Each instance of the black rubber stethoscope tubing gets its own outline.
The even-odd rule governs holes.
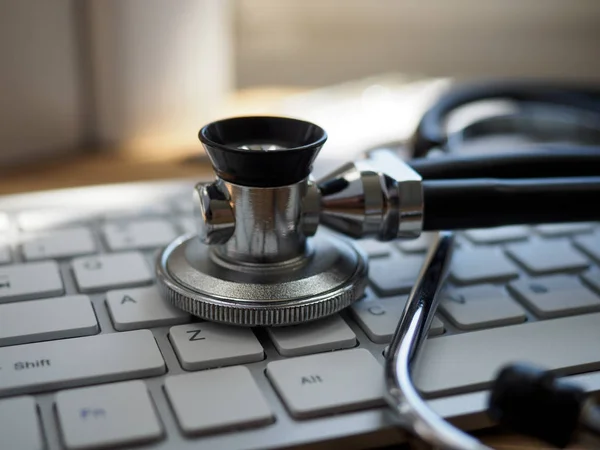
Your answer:
[[[424,180],[441,180],[475,178],[501,178],[505,179],[532,178],[600,176],[600,147],[592,146],[571,146],[563,144],[555,144],[539,145],[535,144],[535,151],[527,151],[527,146],[520,152],[510,152],[499,154],[453,155],[430,158],[421,158],[409,160],[408,164],[421,175]]]
[[[425,158],[408,161],[409,165],[423,177],[424,217],[423,230],[453,230],[471,228],[486,228],[507,225],[589,221],[600,220],[600,147],[572,147],[558,146],[551,150],[541,150],[532,152],[483,155],[455,155],[436,158]]]
[[[527,81],[502,80],[498,81],[494,80],[455,86],[441,95],[439,99],[430,107],[422,117],[413,135],[408,143],[413,152],[412,157],[417,158],[424,157],[433,148],[444,148],[447,138],[445,128],[445,120],[449,113],[461,106],[480,100],[499,99],[505,99],[523,102],[535,102],[566,106],[589,112],[600,113],[600,88],[596,86],[585,86],[580,83],[548,82],[535,80]]]
[[[590,177],[512,179],[503,179],[431,180],[423,182],[424,208],[423,230],[456,230],[472,228],[486,228],[509,225],[596,221],[600,219],[600,176]]]
[[[503,153],[468,155],[456,154],[424,158],[432,148],[444,149],[446,144],[445,121],[447,115],[460,106],[480,100],[507,99],[524,102],[536,102],[566,106],[589,112],[600,113],[600,89],[596,87],[550,83],[514,81],[499,81],[458,86],[443,94],[423,116],[412,138],[408,143],[413,152],[413,158],[406,162],[423,177],[424,213],[424,230],[453,230],[471,228],[486,228],[505,225],[587,221],[600,220],[600,147],[558,143],[525,145],[517,152],[510,149]]]
[[[484,155],[457,155],[435,158],[425,158],[409,161],[409,165],[423,177],[424,213],[424,230],[483,228],[506,225],[585,221],[600,220],[600,147],[572,147],[558,146],[551,150],[537,150],[533,152]]]

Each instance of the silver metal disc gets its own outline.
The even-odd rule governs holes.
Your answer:
[[[203,319],[241,326],[283,326],[307,322],[331,315],[346,307],[363,296],[367,281],[368,265],[366,255],[350,242],[326,232],[320,232],[309,240],[309,250],[306,257],[288,264],[268,265],[261,264],[249,265],[228,264],[216,258],[210,247],[201,243],[196,235],[182,236],[171,243],[157,256],[156,267],[157,283],[163,296],[175,306]]]

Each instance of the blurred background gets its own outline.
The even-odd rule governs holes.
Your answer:
[[[257,113],[290,115],[317,122],[328,130],[330,137],[323,157],[345,157],[371,144],[404,138],[410,133],[423,109],[444,89],[457,80],[514,77],[549,78],[600,82],[600,3],[596,0],[376,0],[44,0],[0,0],[0,168],[5,184],[0,187],[3,193],[18,188],[22,177],[51,173],[65,184],[172,176],[165,166],[142,173],[148,162],[189,161],[190,155],[202,155],[196,134],[204,123],[224,116]],[[82,161],[74,170],[63,168],[74,161]],[[93,175],[112,160],[99,178]]]

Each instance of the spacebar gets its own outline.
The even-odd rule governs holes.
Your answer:
[[[444,337],[432,338],[427,341],[413,373],[416,387],[427,397],[431,397],[476,391],[489,388],[497,373],[504,365],[515,362],[529,362],[563,375],[568,375],[600,369],[600,313],[595,313],[503,327]]]
[[[165,370],[164,361],[152,334],[148,329],[128,332],[100,335],[0,348],[0,396],[39,392],[49,390],[163,374]]]

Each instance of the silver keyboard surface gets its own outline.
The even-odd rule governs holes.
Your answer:
[[[245,329],[204,322],[171,307],[159,295],[154,285],[153,260],[158,249],[180,234],[195,231],[191,211],[191,180],[92,187],[0,197],[0,445],[1,450],[125,448],[177,449],[266,449],[331,442],[333,448],[372,448],[405,441],[397,420],[383,403],[383,356],[428,247],[429,234],[414,241],[385,244],[368,240],[357,243],[370,255],[370,286],[366,297],[338,315],[310,324],[274,329]],[[498,368],[512,361],[531,361],[569,376],[592,392],[600,389],[600,223],[562,224],[459,232],[449,285],[444,289],[441,306],[415,373],[416,383],[435,411],[471,430],[490,426],[485,414],[487,390]]]

